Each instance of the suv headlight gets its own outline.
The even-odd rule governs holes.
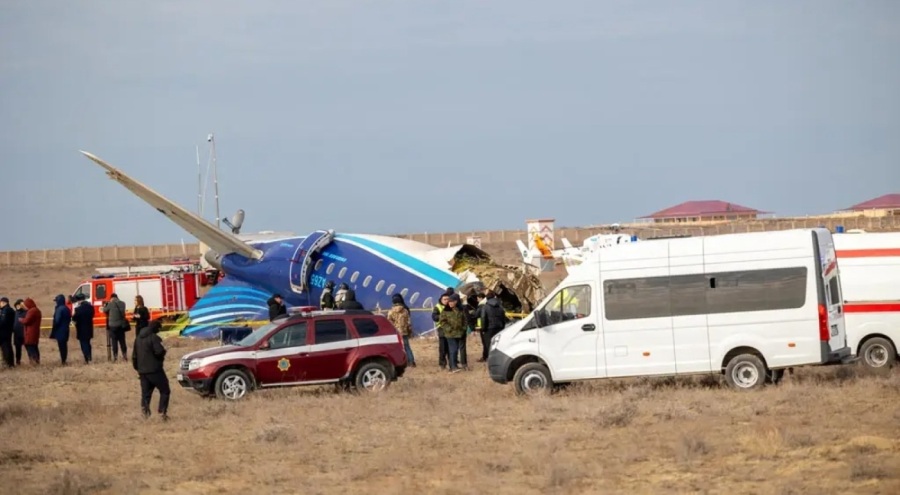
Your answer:
[[[197,369],[201,367],[201,359],[191,359],[188,366],[188,371]]]

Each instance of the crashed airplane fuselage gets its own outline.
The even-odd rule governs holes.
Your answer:
[[[537,278],[494,263],[483,250],[468,244],[441,248],[397,237],[316,231],[304,236],[289,236],[273,239],[243,240],[176,204],[93,155],[82,153],[105,169],[108,175],[194,236],[209,249],[203,258],[225,275],[190,310],[182,335],[203,338],[217,338],[219,326],[241,321],[268,320],[267,300],[274,294],[281,294],[288,306],[318,306],[326,281],[333,281],[337,287],[343,282],[356,292],[356,298],[366,309],[385,312],[390,309],[392,295],[400,293],[411,310],[413,328],[416,335],[428,334],[435,330],[430,311],[446,287],[460,288],[479,283],[501,293],[507,311],[530,311],[543,295]]]

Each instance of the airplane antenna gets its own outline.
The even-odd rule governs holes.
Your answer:
[[[214,138],[211,132],[208,137],[208,140],[211,144],[211,158],[213,166],[213,173],[214,189],[216,209],[216,224],[217,228],[220,228],[220,215],[219,202],[218,183],[217,168],[215,148],[215,143]]]
[[[200,160],[199,150],[199,146],[196,146],[196,158],[198,174],[198,215],[202,217],[203,213],[203,200],[202,190],[203,186],[202,181],[202,172]]]

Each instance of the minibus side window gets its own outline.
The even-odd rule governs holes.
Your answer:
[[[579,285],[562,289],[549,300],[542,310],[546,315],[545,324],[550,325],[573,320],[589,317],[591,314],[591,290],[589,285]]]

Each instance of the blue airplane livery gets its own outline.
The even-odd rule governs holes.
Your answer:
[[[342,282],[355,291],[357,300],[369,311],[387,311],[391,306],[392,295],[400,293],[411,310],[414,334],[423,335],[435,331],[430,311],[448,286],[463,291],[472,286],[483,285],[501,294],[505,306],[511,311],[529,311],[541,296],[504,281],[534,277],[523,272],[507,277],[508,272],[522,269],[495,264],[486,252],[470,243],[443,248],[396,237],[365,234],[336,233],[332,230],[318,230],[304,236],[284,235],[239,235],[244,212],[239,211],[230,234],[162,196],[91,153],[81,151],[84,155],[105,169],[108,176],[135,194],[200,241],[204,262],[225,275],[188,311],[188,322],[180,334],[198,338],[218,338],[220,326],[268,319],[268,300],[274,294],[280,294],[288,307],[318,306],[326,282],[333,281],[336,289]],[[491,277],[477,277],[471,270],[453,269],[463,259],[490,266]]]

